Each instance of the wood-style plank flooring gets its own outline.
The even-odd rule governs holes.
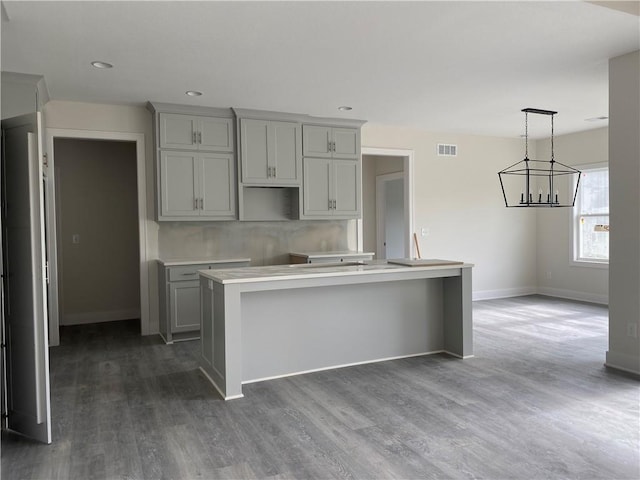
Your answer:
[[[2,479],[94,479],[337,478],[632,479],[640,479],[640,382],[635,378],[604,369],[603,362],[607,344],[608,313],[605,307],[537,296],[474,302],[475,357],[464,361],[438,355],[371,364],[246,385],[245,398],[224,403],[198,370],[198,342],[185,342],[167,346],[156,337],[139,337],[135,321],[62,328],[61,346],[51,349],[53,445],[42,445],[6,432],[2,434]]]

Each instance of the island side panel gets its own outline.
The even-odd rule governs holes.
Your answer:
[[[241,382],[241,353],[238,339],[240,335],[239,308],[239,294],[236,288],[227,288],[202,276],[200,280],[201,300],[201,357],[200,366],[214,386],[225,399],[229,399],[242,397]]]
[[[461,276],[443,278],[444,290],[443,301],[444,313],[444,349],[452,355],[464,358],[473,356],[473,335],[472,312],[472,268],[461,268]]]
[[[443,318],[443,282],[441,278],[434,278],[372,283],[303,288],[243,293],[242,307],[243,382],[247,382],[290,374],[363,362],[443,351],[444,347]]]

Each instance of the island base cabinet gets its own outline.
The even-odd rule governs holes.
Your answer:
[[[205,337],[202,342],[201,369],[225,400],[242,397],[242,384],[333,368],[438,353],[446,353],[461,358],[473,357],[471,291],[471,267],[459,268],[405,268],[392,273],[387,270],[361,275],[303,277],[269,282],[257,277],[225,284],[201,274],[202,327]]]

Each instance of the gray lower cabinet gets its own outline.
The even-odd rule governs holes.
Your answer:
[[[360,170],[361,166],[360,161],[352,160],[341,160],[318,158],[303,158],[303,213],[302,218],[331,219],[342,218],[360,218],[360,181],[361,175]]]
[[[160,151],[159,180],[160,201],[159,210],[159,220],[181,220],[192,217],[198,220],[227,220],[236,218],[235,179],[234,158],[232,154],[168,151]]]
[[[240,259],[213,263],[202,263],[170,265],[160,262],[159,269],[159,294],[160,304],[159,313],[160,321],[159,330],[162,337],[168,344],[176,341],[196,339],[200,337],[200,287],[198,270],[233,268],[249,266],[249,259]]]

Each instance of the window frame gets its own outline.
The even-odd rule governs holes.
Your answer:
[[[580,195],[578,194],[576,198],[576,202],[571,211],[571,238],[572,242],[570,262],[571,266],[587,267],[591,268],[608,269],[610,258],[605,260],[597,259],[591,259],[579,258],[580,246],[580,229],[579,222],[581,216],[603,216],[603,213],[582,215],[580,212]],[[608,162],[597,162],[599,163],[586,164],[574,167],[582,172],[586,172],[596,170],[609,170],[609,166]],[[606,215],[610,218],[610,204]],[[573,180],[573,188],[575,189],[577,180]]]

